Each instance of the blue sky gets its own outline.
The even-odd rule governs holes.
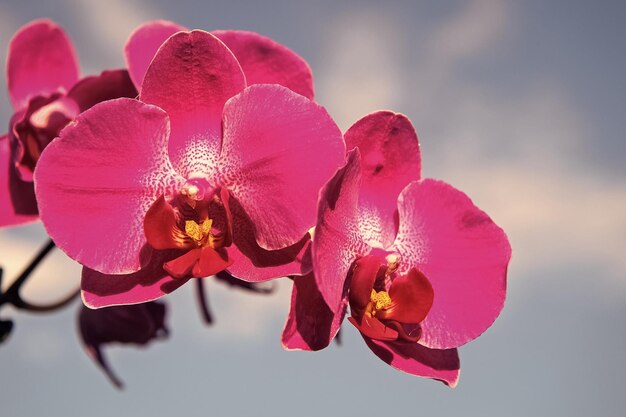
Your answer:
[[[186,287],[169,297],[171,338],[142,349],[111,347],[110,360],[127,385],[125,393],[116,392],[83,353],[74,330],[77,304],[55,315],[35,316],[2,310],[17,321],[13,336],[0,347],[0,400],[3,415],[15,416],[88,414],[93,415],[270,415],[274,416],[373,415],[396,413],[483,416],[621,416],[626,408],[622,379],[626,366],[622,358],[626,332],[620,320],[626,312],[626,120],[626,50],[626,7],[623,2],[539,1],[338,2],[334,1],[301,2],[111,1],[67,1],[0,2],[0,44],[6,46],[13,32],[33,18],[49,16],[64,26],[76,44],[84,74],[123,65],[122,47],[131,29],[148,19],[163,18],[202,29],[235,28],[257,31],[291,47],[309,61],[315,74],[317,97],[344,130],[360,117],[379,108],[405,113],[415,124],[422,147],[423,175],[444,180],[463,190],[508,233],[513,247],[506,306],[497,322],[483,336],[460,349],[462,369],[459,386],[453,391],[434,381],[411,377],[389,368],[370,353],[354,329],[345,325],[344,344],[316,354],[282,351],[279,338],[289,301],[289,283],[281,283],[278,293],[268,297],[246,294],[209,283],[216,323],[211,329],[201,326],[191,288]],[[46,237],[40,225],[0,231],[0,262],[13,277]],[[79,268],[59,252],[49,259],[29,290],[38,296],[53,298],[78,281]],[[7,95],[0,103],[0,124],[7,127],[11,112]]]

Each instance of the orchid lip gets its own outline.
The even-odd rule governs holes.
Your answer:
[[[427,278],[415,268],[411,268],[406,274],[400,274],[402,259],[398,253],[388,253],[375,251],[373,254],[362,257],[356,260],[350,272],[350,287],[349,300],[351,308],[352,322],[362,333],[371,338],[381,340],[392,340],[410,342],[417,342],[421,334],[420,324],[426,317],[432,305],[433,295],[432,288]]]
[[[228,192],[224,190],[216,191],[205,179],[191,179],[184,184],[176,195],[169,199],[163,196],[156,201],[148,211],[144,220],[144,229],[148,243],[155,250],[179,249],[186,250],[179,257],[163,264],[166,271],[176,278],[200,277],[210,275],[223,270],[232,264],[233,260],[229,258],[225,248],[232,244],[232,227],[228,204]]]

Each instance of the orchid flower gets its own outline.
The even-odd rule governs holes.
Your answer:
[[[38,212],[33,187],[32,174],[44,148],[58,135],[59,131],[80,113],[98,102],[117,97],[134,97],[137,93],[126,70],[105,71],[100,75],[79,79],[78,63],[73,46],[61,27],[49,20],[36,20],[24,26],[15,34],[10,43],[7,61],[7,77],[9,94],[15,112],[10,121],[9,133],[0,137],[0,227],[22,224],[37,219]]]
[[[385,362],[398,369],[416,375],[439,379],[452,386],[458,382],[459,362],[456,348],[476,338],[492,324],[503,307],[506,290],[506,272],[511,250],[505,233],[462,192],[441,181],[420,178],[421,157],[416,133],[410,121],[403,115],[382,111],[368,115],[357,122],[344,134],[349,153],[347,164],[321,190],[312,248],[313,274],[295,278],[290,313],[283,334],[283,345],[289,349],[317,350],[326,347],[338,331],[348,306],[350,310],[349,320],[360,332],[369,348]]]
[[[78,116],[43,153],[35,171],[36,190],[42,221],[59,248],[85,266],[82,281],[84,302],[91,307],[151,301],[179,287],[190,278],[205,277],[224,270],[241,280],[258,281],[309,271],[302,254],[309,239],[307,232],[315,222],[318,191],[345,161],[345,145],[339,129],[323,107],[279,84],[247,85],[243,69],[233,52],[213,34],[197,30],[173,34],[158,50],[143,78],[139,100],[119,99],[104,102]]]

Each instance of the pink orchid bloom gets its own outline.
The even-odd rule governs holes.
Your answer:
[[[309,238],[307,232],[315,222],[318,190],[345,161],[345,145],[340,131],[326,111],[311,100],[275,83],[247,86],[245,73],[232,51],[215,36],[203,31],[176,32],[159,48],[143,79],[138,100],[120,99],[104,102],[78,116],[47,148],[35,170],[36,192],[43,224],[58,246],[85,267],[82,280],[83,298],[88,307],[138,303],[153,300],[176,289],[191,277],[205,277],[224,270],[238,278],[254,282],[309,271],[302,256]]]
[[[105,71],[99,76],[88,77],[78,80],[78,63],[72,44],[61,27],[48,20],[36,20],[24,26],[15,34],[10,43],[7,61],[7,77],[9,93],[15,112],[11,119],[8,134],[0,136],[0,227],[20,224],[37,219],[38,210],[33,188],[32,173],[43,150],[58,134],[61,129],[81,112],[101,101],[119,97],[134,97],[137,93],[126,70]]]
[[[369,348],[386,363],[407,373],[438,379],[451,386],[457,385],[459,371],[459,361],[456,348],[476,338],[492,324],[503,307],[506,291],[506,273],[511,249],[505,233],[463,193],[441,181],[420,178],[421,157],[416,133],[409,120],[403,115],[382,111],[368,115],[354,124],[345,134],[346,145],[350,151],[347,163],[321,191],[318,209],[318,220],[312,245],[313,274],[295,278],[290,313],[283,334],[283,345],[289,349],[317,350],[327,346],[339,329],[348,305],[350,309],[349,321],[359,330]]]
[[[236,57],[245,75],[247,85],[260,84],[280,84],[303,96],[313,100],[314,96],[313,79],[311,69],[305,60],[285,46],[278,43],[271,39],[253,32],[234,30],[218,30],[210,32],[223,42]],[[146,72],[159,47],[172,35],[180,31],[187,31],[187,28],[171,21],[157,20],[142,24],[132,32],[125,46],[125,56],[130,75],[136,87],[140,89]]]

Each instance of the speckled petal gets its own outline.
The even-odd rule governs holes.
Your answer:
[[[421,155],[417,135],[411,123],[406,116],[388,111],[378,111],[364,117],[355,123],[345,134],[347,149],[359,148],[361,156],[362,179],[359,202],[361,232],[370,245],[385,248],[393,243],[398,229],[397,212],[397,199],[402,189],[412,181],[420,179],[421,165]]]
[[[400,228],[395,245],[402,258],[402,272],[416,266],[428,279],[434,291],[433,306],[422,324],[423,333],[419,343],[431,348],[446,349],[459,346],[477,337],[489,327],[500,313],[504,303],[506,291],[506,272],[511,253],[511,248],[504,232],[462,192],[441,181],[426,179],[412,183],[404,189],[398,201],[400,221]]]
[[[320,192],[320,197],[318,209],[318,220],[313,241],[312,250],[315,277],[319,290],[327,304],[335,314],[343,308],[347,300],[347,289],[345,283],[351,266],[358,257],[366,255],[370,249],[362,240],[358,230],[357,221],[357,205],[360,180],[360,156],[357,148],[348,154],[348,161],[324,187]]]
[[[277,85],[253,85],[227,102],[224,111],[224,136],[220,164],[221,175],[220,182],[240,204],[254,224],[258,245],[269,250],[281,249],[297,243],[316,222],[316,206],[319,190],[344,162],[345,146],[339,129],[324,108],[284,87]]]
[[[167,116],[161,109],[130,99],[122,98],[101,103],[81,114],[46,149],[38,163],[35,172],[35,187],[41,218],[49,234],[58,246],[72,258],[88,267],[104,273],[123,274],[138,271],[142,265],[139,254],[146,243],[143,227],[145,215],[150,206],[167,190],[178,186],[184,181],[172,168],[167,155],[167,140],[169,128]]]
[[[246,86],[244,74],[234,55],[219,39],[204,31],[195,30],[190,32],[180,32],[172,36],[161,46],[148,69],[141,88],[140,97],[141,101],[158,106],[167,112],[171,123],[171,132],[169,144],[170,158],[176,170],[186,178],[197,177],[210,177],[215,167],[221,145],[222,129],[222,114],[225,102],[240,91]]]

